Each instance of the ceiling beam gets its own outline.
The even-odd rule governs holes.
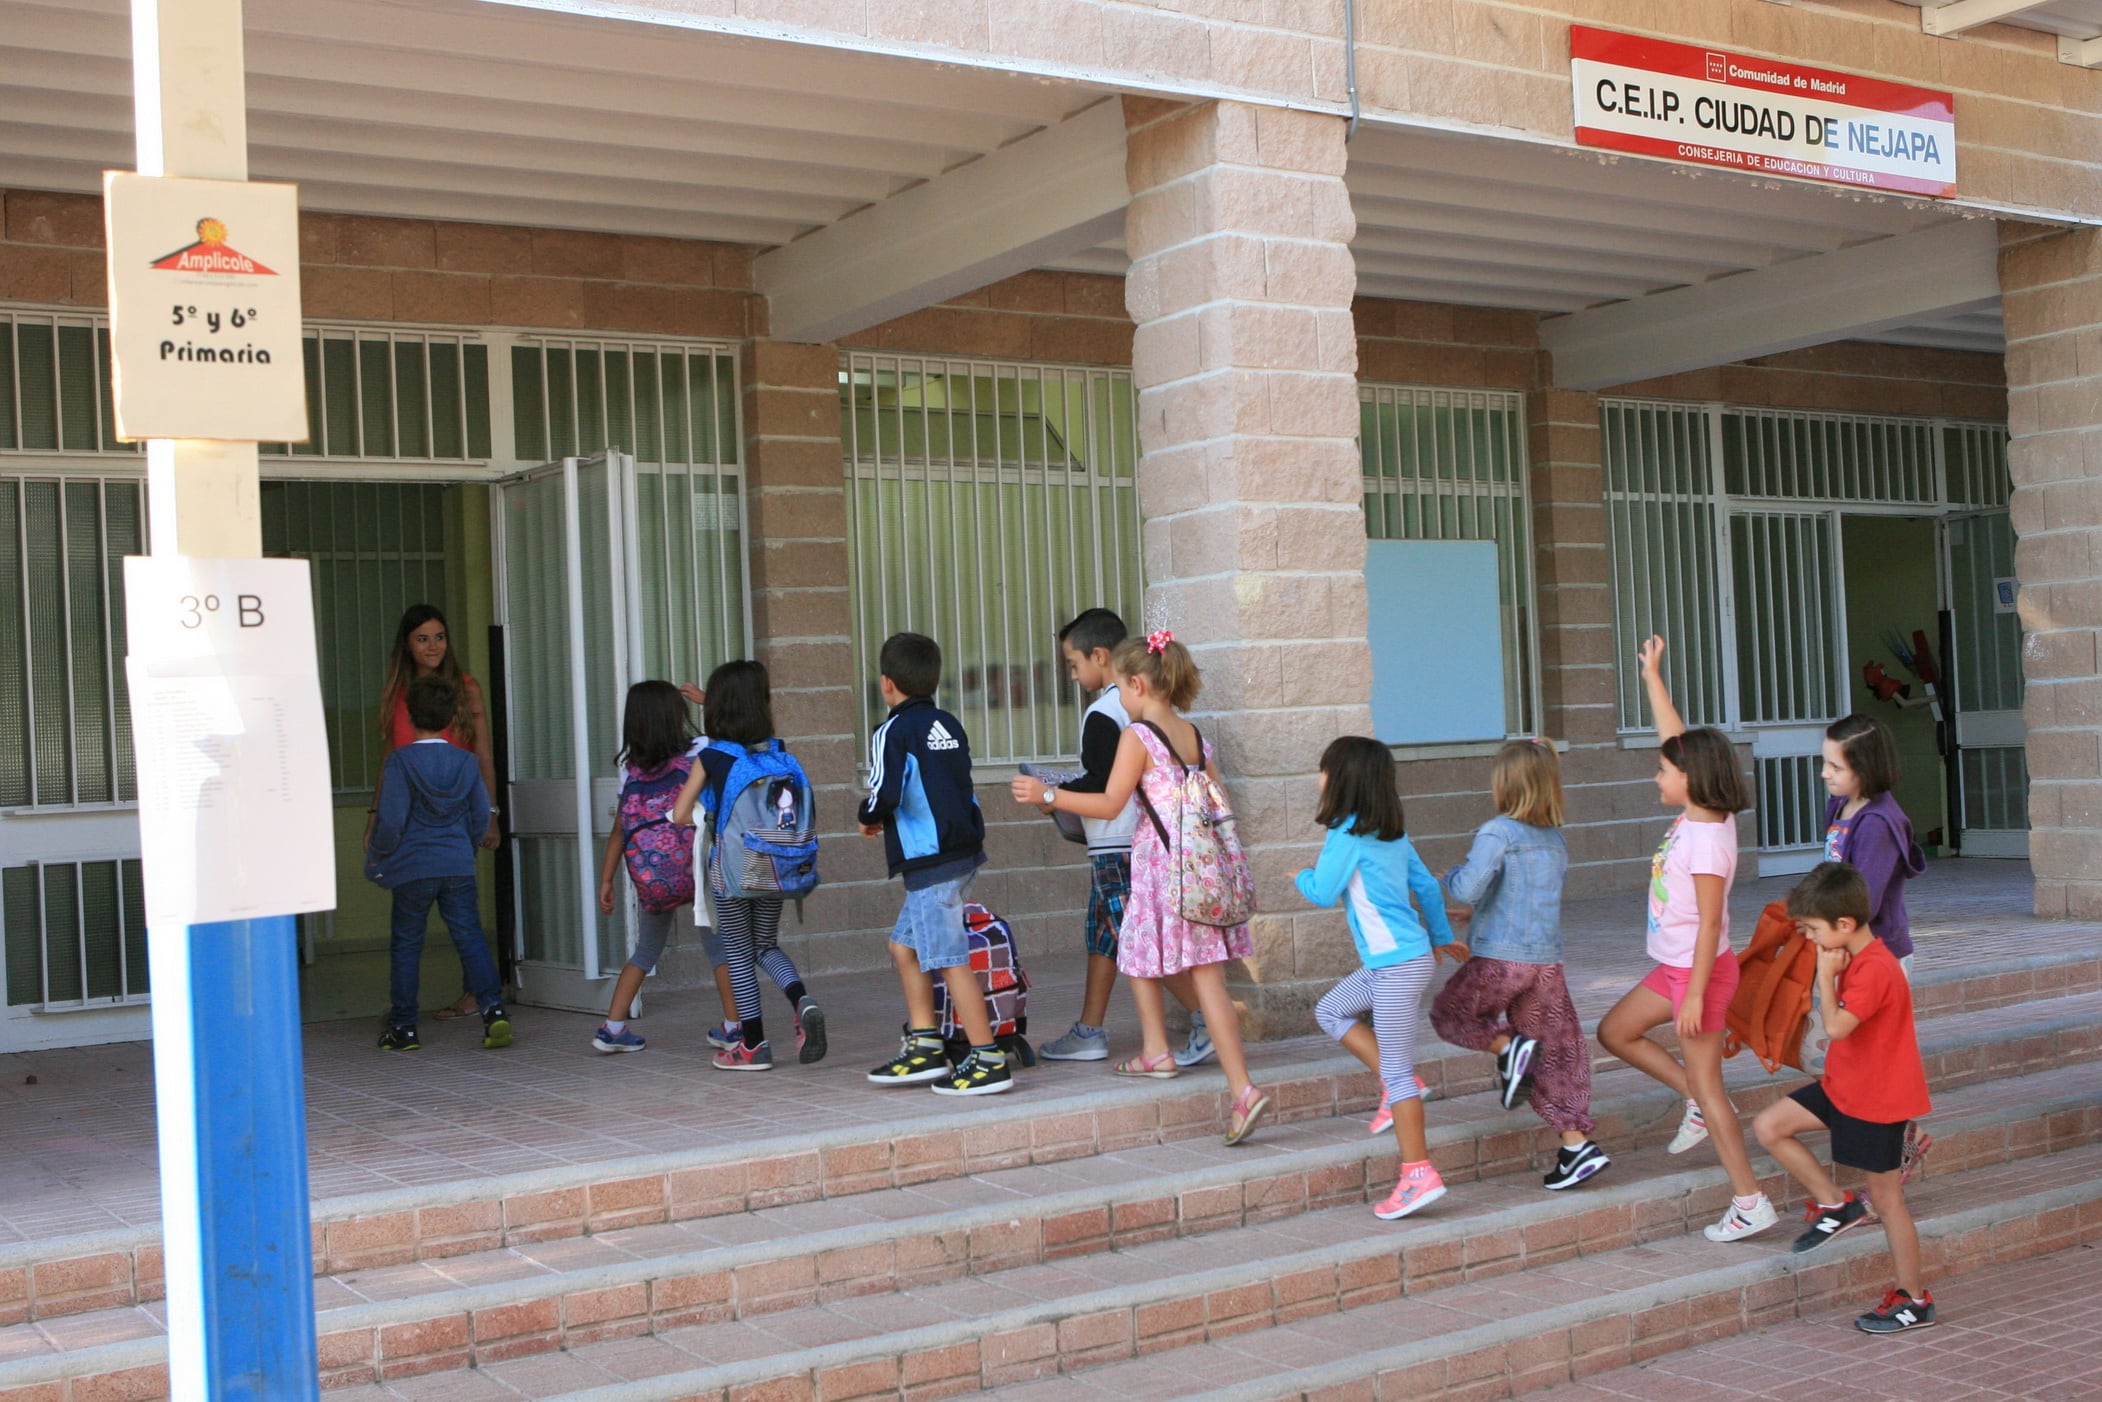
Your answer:
[[[1594,389],[1870,334],[1926,318],[1981,308],[1998,299],[1998,227],[1992,220],[1963,220],[1709,282],[1577,312],[1541,323],[1542,345],[1552,353],[1557,388]]]
[[[2040,7],[2037,0],[1953,0],[1949,3],[1925,6],[1921,10],[1922,29],[1926,34],[1950,37],[1980,26],[2009,18]]]
[[[2088,68],[2102,67],[2102,38],[2081,39],[2061,35],[2058,39],[2058,51],[2061,62]]]
[[[769,298],[771,335],[783,340],[815,342],[829,341],[1091,247],[1119,228],[1129,200],[1122,105],[1112,100],[839,221],[755,260],[754,287]]]

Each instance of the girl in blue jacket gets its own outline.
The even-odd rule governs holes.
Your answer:
[[[1466,946],[1456,942],[1446,916],[1443,889],[1406,837],[1394,763],[1388,748],[1371,737],[1349,736],[1332,741],[1319,762],[1321,795],[1316,818],[1328,832],[1316,866],[1297,873],[1299,893],[1318,906],[1342,905],[1363,966],[1324,996],[1314,1011],[1323,1028],[1383,1080],[1401,1157],[1400,1178],[1392,1194],[1373,1210],[1383,1220],[1404,1217],[1445,1194],[1443,1183],[1429,1160],[1424,1117],[1413,1057],[1421,1006],[1440,949],[1459,962],[1469,957]],[[1369,1030],[1361,1019],[1370,1012]]]

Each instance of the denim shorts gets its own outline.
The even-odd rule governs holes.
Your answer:
[[[891,936],[891,941],[913,951],[922,971],[931,973],[944,968],[969,965],[969,948],[963,913],[966,895],[976,876],[975,871],[951,882],[940,883],[918,890],[906,890],[902,907]]]

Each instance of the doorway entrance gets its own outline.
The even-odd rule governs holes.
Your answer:
[[[709,466],[647,463],[617,450],[550,463],[502,480],[495,501],[504,637],[509,799],[519,1001],[586,1012],[602,1009],[635,937],[632,893],[625,884],[610,916],[598,909],[599,862],[617,807],[622,706],[628,686],[641,679],[700,682],[717,662],[746,655],[750,633],[738,473]]]

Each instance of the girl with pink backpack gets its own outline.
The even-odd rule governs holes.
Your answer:
[[[1130,894],[1119,929],[1118,967],[1131,983],[1143,1035],[1142,1053],[1115,1066],[1119,1075],[1165,1079],[1181,1074],[1168,1042],[1160,980],[1189,970],[1232,1094],[1225,1144],[1237,1144],[1253,1130],[1270,1101],[1249,1079],[1235,1008],[1225,984],[1224,964],[1253,954],[1247,921],[1254,908],[1252,881],[1210,746],[1182,713],[1194,702],[1201,685],[1200,670],[1188,650],[1165,629],[1124,641],[1111,656],[1111,669],[1131,723],[1125,731],[1104,793],[1074,794],[1025,775],[1011,781],[1015,801],[1095,819],[1115,818],[1137,795],[1142,813],[1132,846]]]

